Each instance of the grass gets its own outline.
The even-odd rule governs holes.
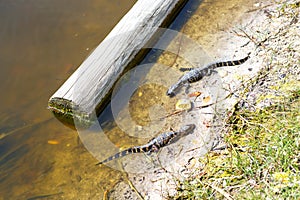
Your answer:
[[[299,60],[296,53],[298,48],[297,37],[293,36],[295,26],[293,24],[297,23],[299,12],[299,2],[286,4],[287,3],[278,3],[278,10],[271,13],[274,20],[282,16],[285,23],[280,30],[268,39],[268,46],[264,45],[259,46],[265,53],[265,57],[264,61],[268,61],[267,69],[262,71],[262,76],[255,81],[258,85],[266,83],[264,87],[274,91],[270,93],[266,92],[259,94],[256,104],[268,99],[273,99],[269,107],[259,108],[252,105],[255,111],[239,108],[237,104],[226,122],[227,128],[223,138],[227,148],[220,151],[211,151],[205,157],[200,159],[202,165],[200,169],[195,169],[196,173],[182,181],[178,181],[176,196],[168,197],[171,199],[300,199],[300,97],[300,85],[296,75],[299,64]],[[284,71],[288,73],[289,79],[276,79],[279,73]],[[288,48],[283,48],[284,44],[278,41],[287,41],[291,44]],[[249,38],[257,45],[262,43],[256,41],[254,36]],[[270,78],[273,80],[271,85],[266,80]],[[253,90],[258,91],[263,86],[258,86],[258,90]],[[276,55],[276,59],[272,60],[274,55]],[[247,93],[248,89],[244,88]],[[267,78],[264,78],[264,73]]]
[[[179,183],[177,190],[178,194],[172,199],[300,199],[300,114],[300,89],[291,92],[290,96],[283,99],[275,105],[270,107],[252,112],[245,110],[236,110],[232,116],[228,119],[228,132],[224,138],[229,147],[218,153],[212,151],[202,158],[203,167],[197,175]]]

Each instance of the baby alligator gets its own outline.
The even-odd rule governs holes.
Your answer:
[[[249,52],[248,56],[242,59],[233,61],[220,62],[211,64],[203,68],[197,68],[193,69],[193,68],[184,69],[184,71],[189,70],[189,72],[185,74],[180,78],[178,82],[170,87],[167,92],[167,95],[171,97],[175,96],[175,93],[179,88],[188,83],[192,83],[200,80],[205,76],[211,75],[215,68],[226,66],[231,66],[240,65],[247,61],[250,57],[250,53]]]
[[[170,144],[171,143],[173,143],[178,140],[182,137],[189,134],[190,133],[194,130],[195,126],[194,124],[189,124],[181,127],[179,131],[176,132],[174,131],[167,132],[163,133],[156,137],[152,139],[146,144],[145,145],[132,147],[118,153],[98,163],[95,165],[99,165],[110,161],[130,154],[143,152],[146,153],[156,152],[161,148]]]

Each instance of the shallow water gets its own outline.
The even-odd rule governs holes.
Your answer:
[[[2,95],[0,107],[0,188],[0,199],[25,199],[37,197],[44,197],[48,199],[70,199],[102,196],[104,190],[99,183],[103,181],[109,185],[109,180],[101,180],[97,168],[89,169],[98,161],[88,154],[78,139],[77,132],[66,127],[56,120],[46,108],[48,99],[73,72],[88,55],[110,31],[121,18],[132,6],[135,0],[125,1],[91,0],[86,1],[74,0],[70,1],[64,0],[51,0],[36,1],[32,0],[20,1],[12,1],[0,0],[0,67],[0,76],[1,80],[0,91]]]

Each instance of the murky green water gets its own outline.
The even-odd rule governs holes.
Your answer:
[[[0,91],[2,95],[0,107],[0,199],[101,199],[106,191],[110,189],[124,174],[105,166],[99,167],[94,165],[97,161],[86,149],[79,139],[78,132],[66,127],[56,120],[46,108],[48,99],[73,72],[87,56],[109,32],[118,21],[131,7],[135,1],[90,0],[86,1],[74,0],[12,1],[0,0],[0,24],[1,28],[0,37],[0,74],[1,80]],[[246,5],[245,1],[203,1],[198,9],[200,1],[196,2],[197,7],[191,7],[184,12],[191,17],[187,24],[183,26],[183,32],[208,49],[214,45],[214,38],[210,38],[210,34],[227,28],[234,18],[239,18],[231,14],[236,10],[245,10]],[[167,112],[172,111],[175,100],[165,100],[165,88],[155,85],[144,85],[135,92],[130,101],[129,109],[133,119],[140,126],[148,125],[151,118],[148,108],[159,102],[164,105]],[[112,142],[118,147],[131,146],[141,141],[130,140],[127,135],[113,124],[105,122],[105,118],[110,116],[104,116],[103,120],[111,134],[109,136]],[[176,67],[184,61],[170,53],[165,53],[156,61],[164,65]],[[182,28],[180,17],[178,23],[172,26]],[[175,44],[180,48],[180,40],[175,40]],[[211,9],[213,5],[216,9]],[[243,2],[245,6],[241,6]]]

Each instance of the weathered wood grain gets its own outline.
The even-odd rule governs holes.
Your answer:
[[[188,0],[139,0],[125,16],[121,20],[103,41],[69,78],[53,95],[49,100],[48,107],[60,120],[68,124],[72,124],[76,121],[88,125],[92,117],[94,112],[99,113],[103,108],[107,99],[108,99],[114,84],[125,70],[133,63],[138,61],[145,54],[143,47],[152,40],[159,27],[164,27],[168,25],[181,8]]]

